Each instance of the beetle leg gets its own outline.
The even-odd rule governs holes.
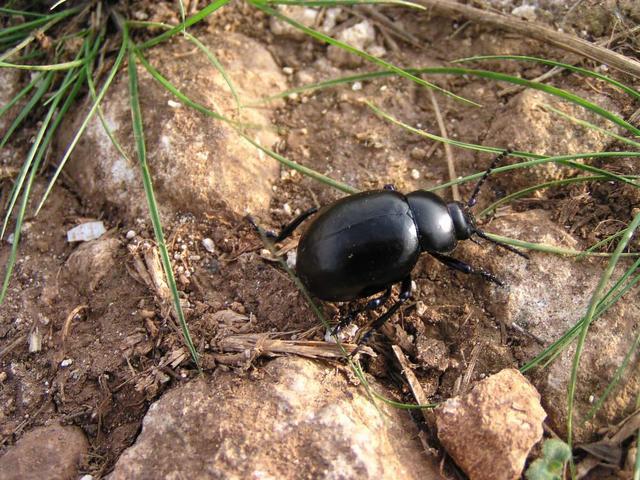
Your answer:
[[[361,348],[363,346],[367,343],[370,338],[386,321],[390,319],[411,296],[411,285],[412,283],[411,276],[407,276],[402,282],[399,297],[396,303],[391,306],[387,311],[373,322],[369,331],[364,334],[358,343],[357,347],[350,353],[350,357],[355,356]]]
[[[427,252],[436,259],[445,265],[453,269],[457,270],[466,274],[470,274],[482,276],[486,280],[495,283],[500,286],[504,286],[506,284],[492,274],[480,268],[475,268],[468,264],[452,257],[435,252]]]
[[[271,231],[264,231],[266,237],[271,240],[275,243],[278,243],[287,238],[291,235],[300,224],[310,216],[316,213],[318,209],[314,207],[304,212],[297,217],[291,222],[287,225],[277,234]],[[259,232],[259,228],[253,218],[249,216],[246,217],[253,227]]]
[[[376,309],[383,305],[389,298],[391,294],[391,287],[388,287],[384,294],[369,301],[363,308],[359,309],[355,309],[349,312],[334,328],[331,333],[331,335],[335,335],[341,330],[345,327],[349,325],[357,316],[359,314],[363,312]]]

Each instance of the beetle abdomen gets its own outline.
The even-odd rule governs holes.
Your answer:
[[[403,195],[394,191],[383,190],[365,192],[344,198],[320,211],[300,240],[297,257],[296,270],[302,282],[314,296],[327,301],[347,301],[372,295],[405,278],[410,273],[418,259],[420,251],[417,232],[410,208]]]

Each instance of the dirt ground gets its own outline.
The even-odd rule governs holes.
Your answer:
[[[199,374],[186,355],[179,327],[137,273],[135,263],[154,240],[149,220],[130,223],[120,217],[117,207],[107,212],[94,206],[92,199],[79,197],[71,181],[62,178],[41,215],[27,220],[15,273],[0,318],[0,452],[14,444],[26,432],[54,418],[81,427],[91,443],[91,455],[84,472],[100,476],[109,472],[120,453],[134,442],[149,404],[164,392]],[[443,147],[411,135],[375,116],[359,99],[365,96],[407,123],[439,132],[428,92],[397,78],[365,83],[361,92],[348,86],[326,90],[283,104],[274,118],[285,140],[277,149],[286,156],[362,190],[394,183],[401,192],[430,187],[449,180]],[[262,242],[241,218],[213,213],[201,219],[186,212],[164,226],[171,254],[177,254],[174,265],[192,336],[199,351],[205,354],[204,369],[233,369],[241,376],[261,366],[262,359],[228,364],[212,361],[221,327],[214,313],[227,309],[256,319],[246,333],[282,332],[282,338],[323,338],[325,332],[286,272],[261,257]],[[473,354],[477,356],[472,381],[509,366],[521,366],[532,339],[516,331],[498,328],[486,305],[486,287],[483,282],[452,273],[430,258],[421,258],[413,274],[417,289],[397,319],[371,345],[380,353],[374,361],[364,360],[366,370],[396,391],[399,399],[414,402],[389,354],[391,342],[412,346],[417,337],[437,338],[446,346],[439,360],[449,367],[412,358],[422,385],[433,402],[451,397]],[[436,65],[448,60],[482,54],[515,53],[576,62],[577,58],[531,40],[450,19],[389,9],[384,11],[424,45],[422,49],[398,40],[387,43],[387,60],[399,65]],[[610,183],[566,187],[514,203],[513,209],[545,208],[578,239],[580,249],[616,231],[639,204],[634,192]],[[195,28],[215,33],[238,31],[265,43],[280,67],[291,67],[295,72],[289,79],[292,85],[331,78],[367,68],[340,69],[327,62],[318,62],[328,47],[310,40],[298,42],[272,35],[265,16],[236,5]],[[503,85],[472,78],[441,77],[439,85],[483,104],[480,110],[438,95],[438,100],[450,137],[483,145],[491,133],[491,144],[509,146],[512,139],[487,129],[502,114],[513,94],[502,95]],[[274,185],[269,217],[259,219],[273,230],[292,219],[290,213],[331,202],[343,194],[283,167],[280,180]],[[66,242],[66,231],[84,219],[101,218],[108,227],[105,259],[88,270],[68,261],[79,247]],[[608,98],[626,119],[634,107],[616,91],[562,74],[556,76],[552,84],[568,89],[592,89]],[[519,188],[522,177],[504,175],[491,179],[481,198],[481,205]],[[491,157],[456,149],[454,158],[459,176],[485,169]],[[485,67],[532,79],[546,71],[532,63],[494,62]],[[30,131],[21,132],[9,148],[16,160],[23,158]],[[462,246],[459,256],[480,265],[493,248],[477,256],[478,248]],[[32,198],[39,199],[59,152],[51,152],[50,163]],[[346,305],[323,305],[324,311],[334,322],[348,310]],[[633,173],[632,163],[621,161],[610,167],[620,173]],[[5,241],[0,248],[0,263],[5,265],[10,247]],[[212,238],[216,250],[212,255],[201,245],[204,238]],[[29,353],[29,340],[41,339],[42,350]],[[461,186],[462,198],[468,197],[473,186]],[[3,179],[2,194],[5,199],[11,184]],[[473,350],[481,338],[485,349]],[[517,145],[534,151],[537,145]]]

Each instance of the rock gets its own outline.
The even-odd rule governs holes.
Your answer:
[[[335,38],[357,49],[365,51],[373,50],[372,55],[381,56],[384,54],[384,49],[380,50],[379,46],[375,45],[375,31],[373,26],[368,20],[364,20],[339,32]],[[363,59],[337,46],[330,45],[327,50],[327,56],[334,65],[341,67],[356,67],[363,63]]]
[[[529,451],[542,438],[543,432],[542,424],[546,415],[540,404],[540,395],[524,376],[514,369],[506,369],[478,383],[471,392],[463,396],[450,399],[436,409],[436,420],[439,440],[458,465],[464,470],[471,480],[496,480],[520,478]]]
[[[121,243],[115,238],[105,238],[91,241],[81,244],[69,257],[65,265],[69,279],[79,290],[83,295],[89,295],[97,287],[100,282],[115,265],[116,256]]]
[[[306,27],[314,28],[318,17],[318,9],[306,7],[290,5],[280,5],[276,8],[281,14],[292,19]],[[280,19],[275,16],[271,16],[270,21],[270,26],[271,32],[275,35],[289,38],[301,41],[309,37],[303,32],[286,22]]]
[[[115,466],[110,480],[130,478],[190,478],[211,479],[226,478],[331,479],[439,479],[438,469],[425,454],[417,437],[417,430],[407,413],[377,401],[378,411],[360,389],[350,384],[336,369],[295,357],[282,357],[271,362],[262,370],[260,380],[241,379],[235,374],[219,374],[211,378],[202,377],[171,391],[150,407],[135,445],[125,451]],[[371,386],[378,391],[385,392],[379,385]]]
[[[508,294],[493,290],[492,298],[487,307],[497,320],[507,325],[514,323],[542,341],[545,347],[559,338],[585,315],[589,302],[606,265],[606,259],[581,260],[531,252],[531,261],[526,261],[506,252],[495,255],[485,255],[489,268],[509,285]],[[598,429],[617,423],[634,411],[637,392],[640,387],[640,369],[628,368],[616,389],[594,419],[586,422],[576,420],[584,418],[614,375],[637,335],[637,320],[640,316],[640,308],[633,302],[622,300],[591,325],[582,356],[576,394],[574,432],[576,442],[592,441]],[[544,406],[549,415],[549,424],[554,431],[565,434],[567,421],[567,400],[566,395],[575,349],[575,342],[567,348],[548,366],[532,373],[532,380],[542,395]],[[575,239],[550,220],[548,211],[531,210],[524,213],[514,214],[493,220],[491,230],[506,236],[568,248],[581,248]],[[524,349],[524,362],[533,358],[545,348],[534,342]],[[630,359],[630,365],[638,364],[638,353]],[[613,276],[620,276],[621,270]]]
[[[279,175],[279,164],[241,138],[235,130],[226,123],[215,120],[177,102],[176,98],[160,85],[139,65],[139,87],[149,165],[161,213],[191,212],[197,215],[231,212],[240,215],[250,211],[259,213],[269,206],[272,185]],[[147,216],[147,206],[132,134],[127,75],[123,70],[111,87],[102,104],[107,123],[128,154],[130,159],[122,158],[111,143],[98,118],[94,117],[67,165],[67,173],[74,179],[82,196],[100,207],[115,205],[131,220]],[[233,119],[247,124],[268,127],[269,121],[264,109],[243,109],[243,117],[237,117],[236,105],[223,78],[200,51],[194,53],[192,44],[181,37],[147,53],[148,60],[182,92],[196,101]],[[267,50],[260,44],[239,34],[228,33],[223,37],[201,36],[200,40],[214,49],[217,56],[235,85],[242,100],[248,101],[286,89],[285,78]],[[78,109],[78,114],[63,128],[57,142],[60,156],[86,114],[86,109]],[[248,134],[269,149],[279,138],[267,128],[256,133],[251,129]]]
[[[607,135],[575,124],[543,106],[548,105],[569,115],[586,120],[600,127],[616,131],[611,123],[579,106],[561,101],[556,97],[537,91],[527,89],[513,97],[505,107],[505,111],[498,113],[488,132],[485,144],[546,155],[564,155],[588,152],[597,152],[603,150],[610,139]],[[568,167],[549,163],[527,169],[510,172],[509,179],[509,187],[511,191],[567,176]],[[613,112],[619,114],[619,109],[611,99],[603,95],[577,90],[576,94]]]
[[[89,445],[83,433],[78,427],[54,425],[36,428],[27,433],[0,458],[0,480],[39,480],[43,478],[63,480],[78,478],[78,468],[85,460]]]

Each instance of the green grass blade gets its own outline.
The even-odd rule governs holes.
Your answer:
[[[577,158],[586,158],[584,154],[578,154],[575,156],[563,156],[549,157],[528,152],[518,151],[514,151],[509,155],[513,157],[532,158],[535,160],[493,169],[491,173],[498,173],[506,170],[504,169],[528,168],[534,165],[553,162],[562,164],[577,169],[605,176],[610,179],[620,181],[640,188],[640,185],[627,177],[616,174],[606,170],[572,161]],[[375,106],[369,101],[363,102],[378,115],[408,131],[427,138],[454,146],[471,150],[496,154],[504,151],[504,148],[482,146],[470,143],[445,138],[413,127],[399,120]],[[464,177],[437,186],[429,190],[434,191],[449,187],[459,183],[470,177]],[[481,176],[485,173],[480,172],[476,175]],[[640,153],[634,152],[639,156]]]
[[[249,0],[249,3],[266,13],[292,25],[293,27],[318,40],[338,47],[344,50],[361,57],[370,62],[386,69],[402,77],[412,81],[424,87],[436,90],[456,100],[475,106],[482,106],[477,103],[457,95],[432,83],[424,80],[405,70],[387,62],[381,59],[333,38],[318,31],[305,26],[298,22],[265,5],[266,4],[253,0]]]
[[[631,346],[628,350],[622,362],[616,370],[612,379],[608,384],[604,391],[590,410],[582,420],[582,424],[591,419],[604,404],[606,400],[620,381],[626,369],[630,362],[633,355],[636,351],[640,343],[640,333],[638,333],[635,338]]]
[[[565,256],[580,256],[605,257],[611,257],[615,255],[613,253],[599,252],[588,252],[539,243],[534,243],[511,238],[496,234],[485,232],[489,237],[496,241],[529,250],[533,250],[548,253]],[[634,258],[640,256],[640,252],[634,252],[632,253],[620,253],[619,257],[629,257]]]
[[[569,345],[577,336],[586,318],[582,317],[579,321],[565,332],[555,341],[523,366],[520,370],[522,374],[545,361],[544,367],[554,360],[563,348]],[[618,301],[632,288],[640,281],[640,275],[635,277],[625,285],[622,285],[627,279],[640,265],[640,258],[634,264],[609,290],[603,297],[599,303],[594,318],[597,318],[602,315]]]
[[[16,64],[0,61],[0,68],[11,68],[23,70],[42,71],[54,71],[67,70],[72,68],[79,67],[83,65],[83,60],[77,60],[76,61],[64,62],[56,64],[42,65],[34,65]]]
[[[8,8],[0,7],[0,14],[11,16],[34,17],[41,18],[47,16],[44,14],[39,13],[13,9]]]
[[[2,287],[0,291],[0,305],[3,304],[15,264],[24,219],[32,186],[36,176],[39,166],[54,133],[62,118],[73,101],[73,98],[79,90],[79,81],[58,114],[58,118],[50,128],[49,126],[52,118],[56,111],[59,104],[63,97],[59,96],[51,105],[39,129],[33,144],[23,165],[23,169],[25,173],[29,170],[29,176],[22,190],[22,199],[17,215],[12,246],[6,266]],[[0,238],[3,235],[11,214],[13,207],[13,202],[7,213]],[[19,196],[20,189],[14,185],[14,192]]]
[[[6,104],[0,109],[0,118],[9,110],[22,98],[26,95],[40,82],[45,73],[39,73],[27,85]]]
[[[98,96],[97,101],[93,103],[90,109],[72,140],[68,146],[52,178],[49,183],[45,192],[36,210],[36,215],[38,214],[49,195],[59,175],[78,142],[96,111],[98,106],[104,97],[117,73],[125,57],[127,49],[127,42],[124,38],[117,56],[106,80]]]
[[[481,219],[492,213],[498,208],[518,198],[520,198],[535,192],[541,190],[577,183],[602,180],[606,180],[608,177],[601,175],[590,175],[550,181],[530,186],[505,196],[495,201],[477,214],[475,215],[476,219]]]
[[[161,222],[153,190],[151,178],[146,159],[146,150],[141,112],[139,103],[138,84],[136,65],[136,54],[130,49],[128,70],[129,76],[130,99],[132,116],[132,121],[137,153],[142,176],[143,183],[155,236],[167,282],[171,291],[174,303],[174,308],[180,323],[185,343],[196,366],[200,368],[198,354],[191,337],[183,312],[168,252],[164,238]],[[126,36],[122,43],[126,46],[127,42]]]
[[[24,31],[28,31],[55,20],[56,22],[75,14],[82,9],[79,7],[75,7],[54,14],[44,15],[33,20],[0,30],[0,39],[1,39],[12,34]]]
[[[491,71],[452,67],[428,67],[426,68],[408,68],[403,71],[413,75],[425,74],[438,75],[456,75],[460,76],[467,75],[520,85],[547,93],[578,105],[599,115],[622,127],[636,136],[640,136],[640,130],[616,115],[570,92],[559,88],[509,75]],[[399,74],[388,68],[387,70],[339,78],[296,88],[265,99],[268,100],[306,91],[332,87],[345,83],[370,80]]]
[[[12,188],[9,198],[9,203],[6,210],[2,228],[0,231],[0,240],[4,237],[5,232],[13,212],[14,207],[21,192],[25,178],[33,162],[36,166],[34,168],[38,169],[40,162],[40,156],[43,155],[64,114],[68,109],[70,104],[78,93],[82,78],[76,79],[74,87],[67,97],[61,109],[51,127],[46,129],[46,132],[43,137],[36,137],[34,144],[35,148],[31,149],[24,162]],[[61,90],[60,95],[54,96],[51,108],[55,110],[63,98],[63,95],[71,84],[64,82],[67,86],[65,90]],[[71,70],[66,76],[65,80],[72,76]]]
[[[407,1],[399,0],[274,0],[260,1],[258,0],[258,3],[269,5],[288,5],[312,7],[324,7],[329,8],[337,6],[375,5],[386,6],[399,6],[413,8],[419,10],[427,10],[424,6]]]
[[[0,148],[4,147],[11,136],[29,114],[38,104],[48,90],[53,79],[53,73],[49,72],[41,81],[35,93],[14,119],[0,142]]]
[[[231,0],[217,0],[210,4],[192,16],[188,18],[182,23],[163,33],[137,46],[138,50],[144,50],[167,40],[174,35],[183,31],[187,28],[197,23],[223,6],[227,4]]]
[[[240,110],[240,99],[235,85],[227,73],[225,69],[213,52],[193,35],[185,31],[184,34],[187,40],[191,42],[199,49],[203,52],[213,66],[218,70],[229,89],[235,101],[237,110]],[[128,25],[134,27],[157,27],[171,30],[173,27],[164,23],[154,22],[128,21]]]
[[[640,92],[612,78],[589,69],[583,68],[568,64],[551,60],[531,56],[513,55],[489,55],[487,56],[478,56],[465,58],[452,61],[451,63],[461,63],[477,61],[491,60],[510,60],[534,62],[550,66],[562,68],[582,75],[599,79],[604,81],[620,89],[629,95],[634,97],[640,100]]]
[[[542,108],[548,110],[575,124],[579,125],[585,128],[590,129],[615,139],[620,142],[625,143],[637,148],[640,148],[640,143],[622,136],[586,121],[575,117],[559,110],[548,104],[541,104]]]
[[[601,297],[602,292],[609,281],[624,249],[640,224],[640,212],[632,220],[618,244],[592,296],[580,333],[572,366],[571,376],[568,387],[567,430],[567,442],[571,447],[573,439],[573,416],[578,370],[581,357],[589,327],[594,317],[598,303]]]

